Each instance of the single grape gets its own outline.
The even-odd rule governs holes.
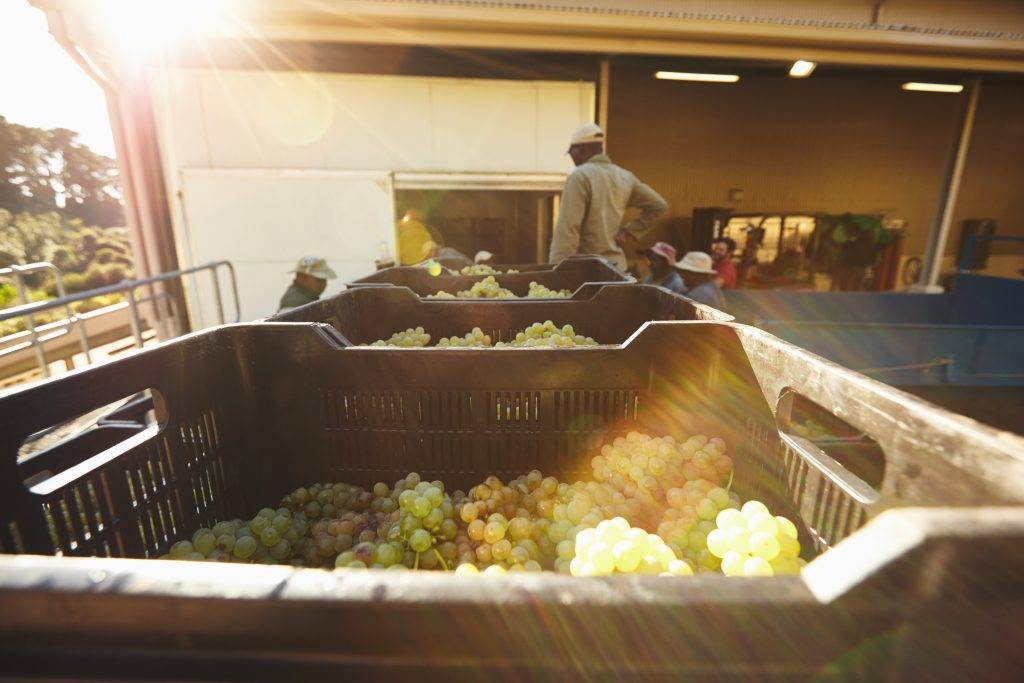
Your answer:
[[[760,557],[751,557],[746,559],[743,565],[743,575],[748,577],[759,576],[773,576],[773,571],[771,565],[764,559]]]
[[[770,561],[776,558],[780,552],[780,544],[776,537],[764,532],[756,532],[750,535],[748,543],[751,554],[766,561]]]
[[[255,538],[251,536],[237,538],[233,550],[234,557],[241,559],[246,559],[252,556],[256,551],[258,544]]]
[[[754,500],[752,500],[745,503],[741,508],[741,512],[745,518],[749,521],[751,518],[760,513],[765,514],[769,514],[768,508],[761,502]]]
[[[422,553],[428,550],[432,543],[432,542],[429,532],[423,529],[416,529],[409,537],[409,545],[415,552]]]
[[[263,545],[269,548],[278,544],[281,539],[280,535],[276,529],[272,526],[267,526],[260,534],[260,540]],[[333,546],[333,540],[332,542],[332,548]]]
[[[183,540],[184,541],[179,541],[172,545],[169,551],[169,555],[173,558],[178,559],[182,559],[190,553],[194,552],[193,544],[189,541]]]

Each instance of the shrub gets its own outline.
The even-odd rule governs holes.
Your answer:
[[[83,291],[88,288],[83,274],[77,273],[68,273],[63,276],[63,281],[66,294],[75,293]],[[56,286],[53,282],[53,295],[56,296]],[[51,292],[48,286],[47,291]]]
[[[109,306],[124,300],[123,295],[114,293],[99,296],[72,304],[72,308],[78,313],[85,313]]]
[[[107,279],[107,284],[115,284],[120,282],[130,276],[130,270],[122,264],[118,263],[109,263],[103,270]]]
[[[102,287],[108,284],[108,276],[104,267],[99,264],[93,263],[86,271],[83,275],[85,285],[84,289],[88,290]]]

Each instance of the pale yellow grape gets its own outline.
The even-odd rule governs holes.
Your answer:
[[[772,576],[773,572],[772,568],[768,561],[760,557],[751,557],[744,562],[743,567],[743,575],[748,577],[763,576]]]
[[[778,525],[779,531],[780,534],[794,539],[798,539],[798,532],[794,523],[785,517],[781,516],[777,516],[775,519]]]
[[[796,558],[800,552],[800,544],[796,539],[786,535],[781,535],[776,537],[780,547],[780,556],[790,558]]]
[[[687,562],[677,559],[673,559],[667,563],[667,573],[674,576],[689,576],[693,575],[693,569]]]
[[[496,575],[505,574],[506,572],[505,568],[498,564],[494,564],[486,568],[482,573],[486,575]]]
[[[737,576],[742,575],[744,564],[749,556],[743,553],[730,550],[722,559],[721,570],[727,576]]]
[[[749,544],[750,532],[744,527],[732,527],[726,530],[726,534],[729,550],[740,553],[747,553],[749,550]]]
[[[645,555],[641,560],[641,561],[635,572],[644,575],[657,575],[666,570],[665,568],[655,555]]]
[[[616,565],[612,549],[608,544],[602,541],[597,541],[590,545],[588,549],[588,559],[593,565],[597,573],[601,575],[606,575],[612,573]]]
[[[624,540],[615,544],[613,548],[613,553],[615,560],[615,566],[616,570],[622,573],[631,573],[636,570],[643,556],[642,551],[636,547],[629,541]]]
[[[586,556],[590,545],[598,539],[598,533],[596,529],[585,529],[576,536],[575,540],[576,556]]]
[[[779,525],[775,518],[769,514],[761,513],[753,516],[749,518],[747,526],[752,533],[759,532],[765,533],[774,537],[779,531]]]
[[[724,558],[725,554],[730,551],[730,544],[726,529],[719,528],[714,530],[707,536],[706,543],[708,549],[715,557]]]
[[[748,542],[750,553],[756,557],[769,561],[774,559],[780,554],[780,544],[776,537],[764,532],[756,532],[750,535]]]
[[[742,514],[748,521],[756,515],[760,513],[769,514],[768,508],[762,503],[760,501],[752,500],[743,504],[740,511]]]

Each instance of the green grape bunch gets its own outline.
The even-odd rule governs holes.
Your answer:
[[[462,337],[453,336],[448,338],[442,337],[438,342],[436,347],[440,348],[477,347],[491,347],[491,336],[484,334],[480,327],[474,327],[473,330]]]
[[[409,328],[403,331],[394,333],[386,340],[378,340],[372,343],[371,346],[382,347],[380,346],[395,347],[425,347],[430,343],[431,335],[427,334],[422,326],[414,328]]]
[[[465,266],[459,270],[459,274],[466,276],[471,275],[493,275],[505,273],[518,273],[518,269],[509,269],[505,271],[499,270],[488,264],[475,264],[471,265]]]
[[[533,323],[515,336],[510,342],[499,342],[494,346],[498,348],[521,347],[557,347],[594,346],[598,343],[591,337],[577,334],[572,325],[567,324],[560,327],[550,320],[540,323]]]

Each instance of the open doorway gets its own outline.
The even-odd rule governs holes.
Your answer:
[[[491,251],[495,263],[529,263],[546,262],[552,232],[557,192],[544,190],[443,189],[407,189],[395,191],[396,220],[398,227],[399,258],[404,264],[422,261],[421,244],[427,236],[440,246],[456,249],[471,260],[478,251]],[[402,239],[409,223],[414,223],[417,231],[423,233],[421,238]]]

